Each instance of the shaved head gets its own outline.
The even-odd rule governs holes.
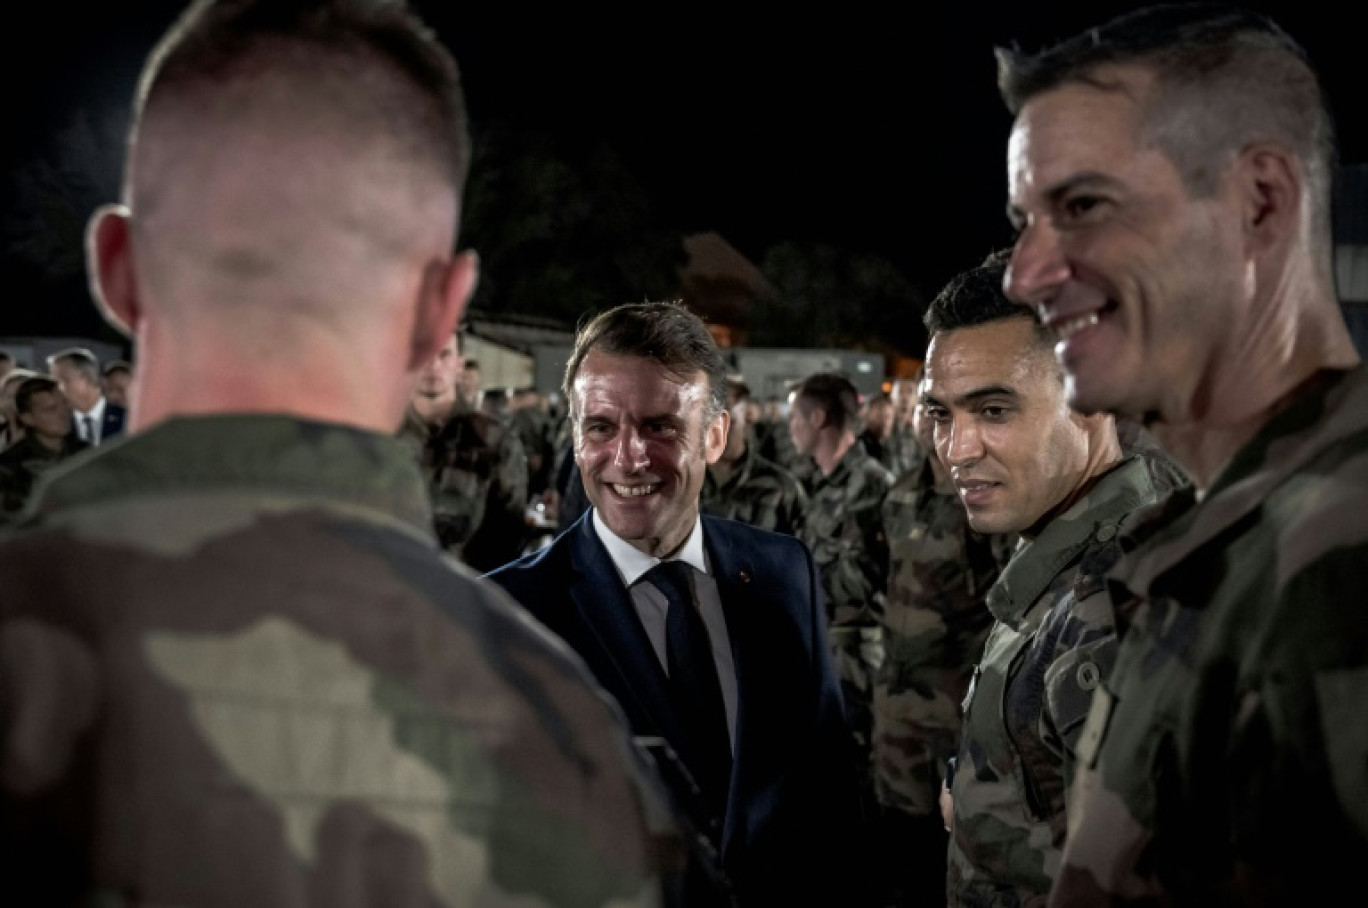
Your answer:
[[[156,415],[225,407],[279,407],[282,386],[295,389],[285,409],[322,418],[366,411],[373,426],[397,422],[419,371],[453,329],[478,274],[474,255],[456,252],[461,197],[471,154],[465,109],[457,65],[429,28],[400,0],[200,0],[171,28],[149,57],[135,99],[122,208],[107,207],[96,215],[88,236],[95,294],[111,321],[130,330],[146,354],[144,405]]]

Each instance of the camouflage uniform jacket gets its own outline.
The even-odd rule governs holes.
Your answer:
[[[525,515],[529,499],[529,477],[526,454],[518,434],[497,418],[459,406],[445,422],[436,428],[428,425],[410,409],[399,435],[411,447],[428,482],[437,534],[445,549],[481,573],[517,559],[529,537]]]
[[[1109,579],[1122,640],[1114,673],[1097,693],[1078,748],[1079,772],[1070,803],[1070,837],[1051,904],[1317,905],[1358,902],[1368,861],[1368,591],[1368,375],[1361,366],[1349,373],[1326,373],[1307,385],[1227,465],[1199,504],[1192,492],[1179,492],[1126,529],[1127,555]]]
[[[383,435],[278,416],[175,418],[50,472],[23,523],[0,543],[0,858],[8,904],[289,908],[348,905],[501,906],[657,905],[679,839],[622,730],[622,716],[574,654],[503,594],[439,551],[422,478],[401,444]]]
[[[64,439],[60,451],[52,451],[31,435],[25,435],[0,453],[0,523],[13,522],[23,508],[33,489],[38,478],[58,463],[92,447],[73,432]]]
[[[860,436],[861,443],[865,445],[867,452],[886,467],[893,475],[895,480],[900,479],[920,468],[924,462],[925,454],[912,429],[906,422],[897,421],[893,426],[888,437],[879,441],[868,428]]]
[[[701,508],[703,512],[744,522],[763,529],[795,535],[807,505],[807,493],[797,478],[783,467],[759,456],[753,444],[748,444],[727,480],[719,483],[710,468],[705,475],[701,493]]]
[[[889,490],[883,510],[889,549],[889,582],[883,617],[885,657],[874,686],[874,767],[879,802],[916,816],[940,817],[938,800],[947,760],[954,755],[960,732],[960,705],[993,619],[983,600],[1018,539],[1016,534],[981,535],[969,528],[965,510],[949,479],[937,484],[931,462],[923,460],[918,470],[903,477]]]
[[[881,507],[894,479],[887,469],[871,457],[858,441],[849,448],[828,476],[814,470],[809,491],[808,507],[798,535],[812,553],[822,579],[828,610],[828,631],[852,727],[867,758],[872,742],[872,678],[883,660],[881,619],[887,580],[888,551]]]
[[[988,594],[986,602],[995,619],[965,701],[965,713],[952,788],[954,817],[949,855],[948,891],[951,905],[980,906],[1042,905],[1057,871],[1065,834],[1065,797],[1075,748],[1095,687],[1110,673],[1117,648],[1112,603],[1104,596],[1084,595],[1120,555],[1118,531],[1124,517],[1158,498],[1146,460],[1131,456],[1101,476],[1083,496],[1032,539],[1021,543]]]

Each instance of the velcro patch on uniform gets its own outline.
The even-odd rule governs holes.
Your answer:
[[[1315,682],[1323,738],[1333,787],[1341,806],[1363,837],[1368,838],[1368,725],[1362,718],[1363,703],[1368,702],[1368,666],[1321,672],[1316,675]]]

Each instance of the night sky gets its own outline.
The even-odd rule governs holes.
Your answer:
[[[866,12],[851,4],[815,7],[792,18],[755,14],[737,5],[715,15],[697,7],[650,5],[634,16],[546,16],[503,3],[498,15],[456,16],[454,3],[431,0],[417,4],[460,60],[475,128],[494,122],[546,133],[554,141],[607,141],[649,194],[662,226],[687,232],[715,230],[755,262],[777,241],[824,242],[855,252],[882,255],[929,293],[1006,241],[1004,145],[1011,122],[996,93],[992,47],[1016,42],[1028,50],[1132,6],[1124,3],[936,3]],[[121,158],[119,133],[142,56],[183,5],[179,2],[132,0],[96,3],[51,2],[27,8],[25,26],[9,26],[3,34],[5,135],[1,275],[11,298],[3,305],[0,333],[99,336],[105,331],[84,294],[78,227],[93,205],[109,198]],[[1307,3],[1249,3],[1272,14],[1306,45],[1321,68],[1339,123],[1343,161],[1368,161],[1368,126],[1357,112],[1362,38],[1357,29]]]

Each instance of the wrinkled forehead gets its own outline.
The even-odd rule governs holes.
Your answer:
[[[672,416],[687,418],[704,407],[711,393],[706,374],[701,370],[682,377],[651,358],[613,354],[593,349],[583,360],[572,384],[572,406],[579,416],[615,414],[637,418]]]

